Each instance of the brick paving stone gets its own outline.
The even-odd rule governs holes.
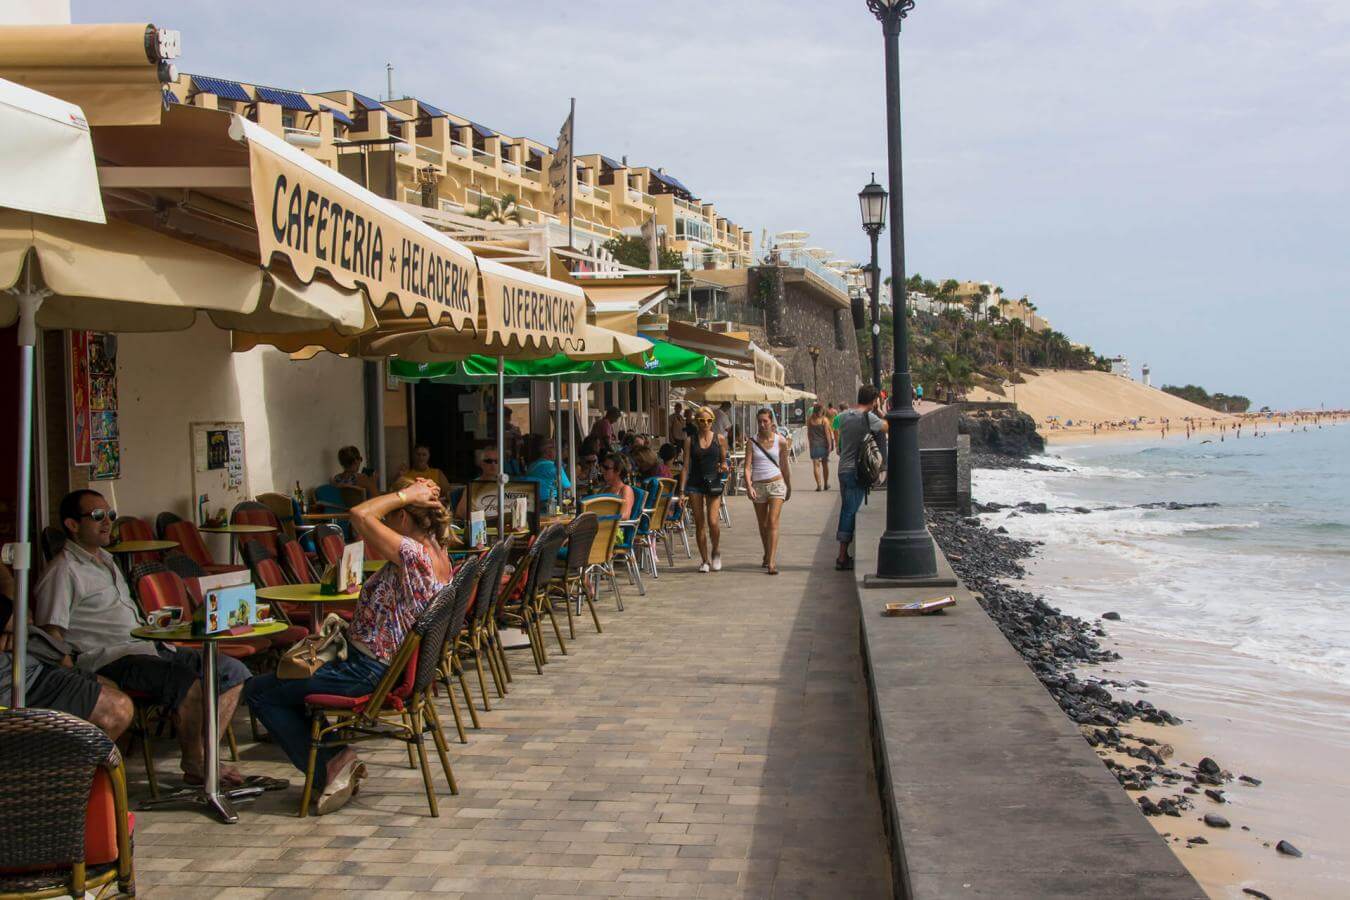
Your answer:
[[[723,531],[724,571],[702,576],[678,548],[673,569],[664,560],[645,597],[623,583],[626,612],[619,614],[608,592],[599,600],[604,635],[582,619],[564,657],[550,634],[545,675],[535,675],[527,654],[513,652],[510,694],[499,699],[488,682],[493,707],[463,745],[450,729],[450,755],[462,793],[451,796],[433,759],[441,815],[428,816],[421,779],[400,745],[367,744],[362,749],[371,773],[360,795],[342,812],[320,819],[294,817],[301,779],[269,744],[251,744],[246,714],[234,723],[246,772],[290,778],[293,788],[241,805],[238,826],[220,826],[190,810],[146,811],[137,815],[138,887],[148,897],[296,897],[339,893],[377,897],[425,896],[514,898],[609,897],[787,898],[829,895],[888,899],[890,878],[869,744],[866,700],[857,650],[858,623],[848,575],[832,571],[836,492],[814,493],[807,465],[793,466],[799,489],[784,514],[778,578],[764,576],[752,509],[743,496],[730,499],[735,526]],[[146,794],[135,752],[129,764],[134,796]],[[168,740],[160,772],[176,771]],[[482,705],[475,676],[469,676],[477,705]]]

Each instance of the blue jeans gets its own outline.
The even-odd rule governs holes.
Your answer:
[[[244,701],[290,760],[302,772],[306,769],[310,744],[311,726],[303,698],[311,693],[358,697],[371,693],[386,673],[387,666],[352,648],[347,660],[327,663],[308,679],[280,680],[273,674],[255,676],[245,684]],[[334,748],[321,747],[316,759],[315,788],[321,790],[325,784],[327,764],[338,751]]]
[[[865,497],[865,491],[858,483],[855,470],[843,470],[836,473],[841,495],[841,505],[838,526],[837,539],[840,544],[852,543],[854,536],[857,513]]]

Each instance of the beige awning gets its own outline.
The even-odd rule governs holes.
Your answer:
[[[89,127],[79,106],[0,78],[0,161],[0,207],[98,223],[105,221]]]
[[[142,125],[159,123],[164,100],[160,66],[176,54],[176,33],[162,31],[149,24],[98,24],[86,25],[0,26],[0,76],[38,91],[81,106],[92,125]]]
[[[310,282],[320,270],[345,289],[363,288],[378,309],[396,303],[403,318],[422,320],[424,325],[474,328],[479,307],[479,289],[474,257],[467,248],[295,148],[257,124],[233,115],[229,123],[229,136],[248,145],[249,174],[261,261],[268,265],[277,257],[285,258],[303,281]]]
[[[605,361],[622,359],[639,365],[653,346],[651,341],[636,335],[612,330],[598,325],[587,325],[583,339],[584,349],[577,351],[567,351],[567,356],[573,359],[588,361]]]
[[[548,350],[549,354],[582,349],[586,320],[586,296],[579,287],[485,258],[479,258],[477,262],[483,284],[483,333],[489,343],[503,347],[530,350]]]
[[[710,403],[733,402],[746,402],[771,403],[782,402],[789,399],[783,390],[770,386],[757,383],[754,379],[754,373],[729,367],[718,366],[725,376],[710,383],[692,388],[685,394],[687,398],[696,402]]]
[[[37,325],[46,328],[72,328],[119,332],[180,330],[192,326],[198,311],[206,312],[222,328],[283,331],[324,326],[351,332],[369,326],[363,296],[320,283],[307,285],[286,272],[265,272],[257,266],[144,228],[115,220],[102,225],[0,209],[0,326],[17,320],[17,299],[3,289],[17,285],[31,252],[40,275],[35,284],[51,292],[38,310]]]
[[[752,343],[750,348],[754,364],[754,378],[759,383],[775,387],[782,387],[785,382],[785,368],[775,357]]]

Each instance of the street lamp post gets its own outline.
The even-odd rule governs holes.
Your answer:
[[[894,366],[890,404],[885,418],[889,427],[886,526],[879,543],[877,573],[864,579],[868,586],[923,585],[952,582],[937,575],[935,547],[925,525],[918,431],[919,415],[914,408],[908,349],[906,272],[904,250],[903,193],[899,71],[899,39],[903,19],[914,6],[916,0],[866,0],[867,7],[882,23],[885,49],[888,170],[888,183],[895,196],[890,205],[890,245],[892,285],[897,289],[892,311]]]
[[[874,389],[881,390],[879,277],[878,254],[878,239],[885,226],[885,216],[888,196],[886,190],[878,184],[873,173],[871,181],[858,193],[863,228],[870,240],[870,264],[864,271],[866,285],[869,295],[871,316],[872,382]]]
[[[817,398],[819,398],[818,360],[822,351],[820,347],[813,345],[807,351],[811,358],[813,363],[813,392],[817,394]]]

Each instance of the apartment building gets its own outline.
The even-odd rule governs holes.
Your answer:
[[[485,209],[495,221],[522,226],[566,225],[566,200],[554,197],[547,174],[555,148],[535,139],[507,134],[414,97],[383,101],[351,90],[314,92],[290,90],[202,75],[182,74],[165,90],[165,102],[228,110],[247,117],[385,197],[454,217],[477,216]],[[634,165],[599,154],[577,155],[572,221],[578,245],[589,249],[623,233],[634,234],[654,216],[668,247],[682,254],[690,269],[747,267],[753,260],[752,232],[720,215],[713,203],[699,200],[683,183],[660,168]]]

